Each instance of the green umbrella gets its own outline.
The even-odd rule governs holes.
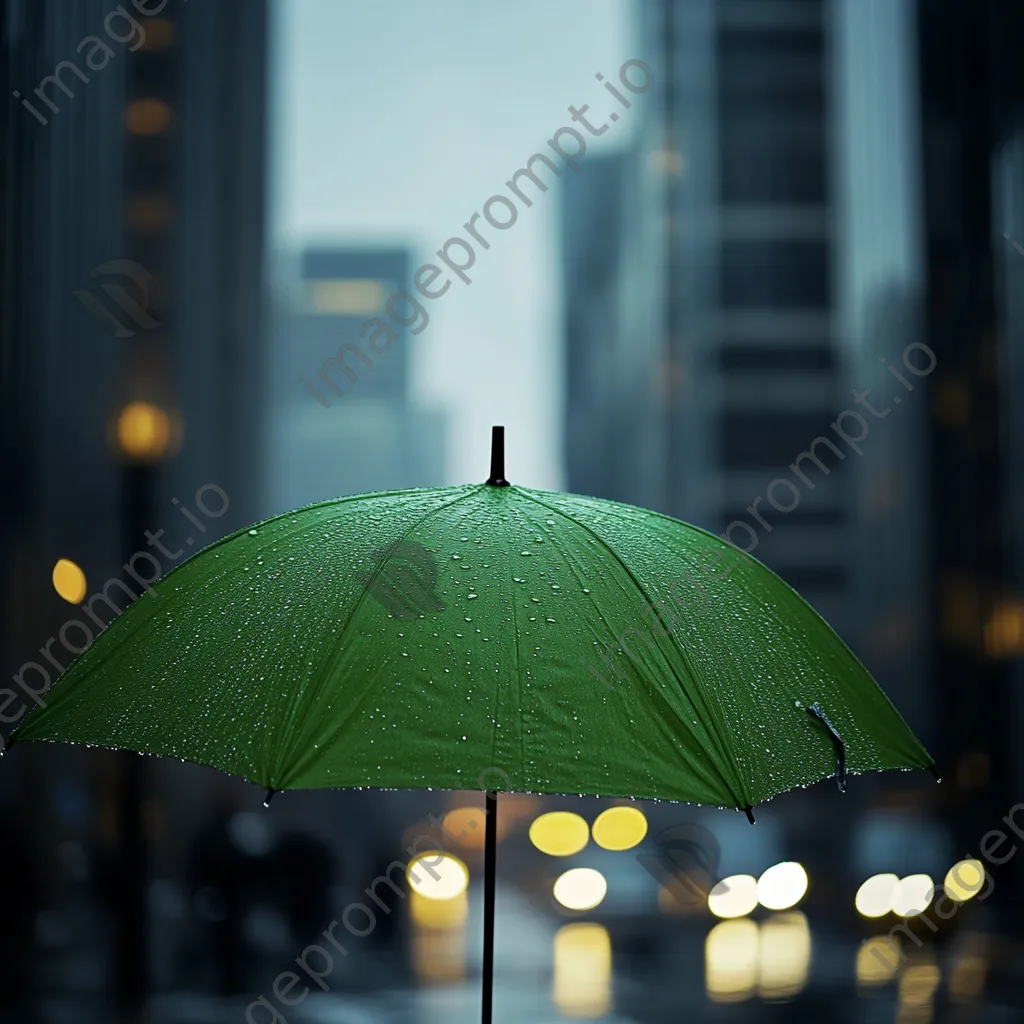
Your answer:
[[[61,740],[177,757],[222,769],[268,789],[381,786],[472,789],[480,778],[502,778],[488,793],[485,923],[484,1021],[490,1020],[496,790],[683,800],[747,810],[777,793],[831,776],[885,769],[932,768],[932,760],[871,676],[832,630],[796,592],[755,559],[705,531],[659,514],[614,502],[512,486],[503,477],[503,433],[495,427],[491,477],[486,484],[353,496],[287,513],[230,536],[183,563],[116,619],[76,661],[16,732],[17,740]]]

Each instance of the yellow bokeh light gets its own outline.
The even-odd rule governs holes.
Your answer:
[[[589,828],[586,821],[578,815],[570,812],[555,811],[540,815],[532,824],[529,831],[529,837],[534,846],[542,852],[554,856],[570,856],[579,852],[586,846],[589,840]]]
[[[810,929],[806,918],[802,912],[777,913],[761,925],[760,932],[758,970],[758,984],[760,996],[765,999],[788,999],[800,993],[806,985],[809,974],[812,947]]]
[[[129,104],[125,111],[125,124],[129,131],[135,134],[149,136],[161,134],[169,128],[171,121],[171,109],[165,102],[157,98],[143,98],[135,100]]]
[[[755,909],[758,903],[757,882],[751,875],[734,875],[720,881],[711,890],[708,897],[708,907],[715,916],[722,918],[733,918],[745,916]]]
[[[446,813],[443,820],[445,838],[468,849],[481,850],[485,847],[486,829],[486,813],[482,807],[463,806],[455,808]],[[501,823],[499,819],[498,826],[501,831]]]
[[[466,929],[462,927],[439,929],[416,927],[412,935],[412,965],[420,984],[431,986],[446,986],[458,984],[464,980],[466,972]]]
[[[869,918],[876,918],[884,916],[892,910],[894,893],[899,880],[895,874],[889,873],[882,873],[870,877],[860,886],[855,897],[855,907],[862,916]]]
[[[980,861],[973,859],[967,859],[959,862],[953,866],[945,876],[943,886],[947,895],[956,902],[965,902],[978,894],[984,884],[985,876],[984,868]]]
[[[165,49],[173,43],[175,36],[175,24],[166,18],[152,17],[147,20],[145,38],[142,48],[147,51],[157,51]]]
[[[987,956],[980,953],[968,953],[956,957],[949,978],[949,989],[950,997],[953,1002],[968,1002],[978,998],[983,991],[989,967]]]
[[[73,604],[80,604],[87,595],[87,582],[85,574],[76,563],[68,559],[61,558],[56,563],[52,572],[52,580],[54,588],[58,595],[66,601]]]
[[[895,914],[904,917],[911,917],[921,913],[930,905],[934,892],[934,882],[927,874],[913,874],[900,879],[894,890],[892,900],[892,909]]]
[[[424,897],[435,900],[449,900],[454,899],[466,891],[469,881],[469,871],[462,861],[450,854],[435,850],[424,852],[411,860],[407,867],[407,878],[410,888]]]
[[[892,981],[898,973],[901,956],[900,948],[896,939],[889,935],[866,938],[859,948],[856,959],[856,977],[860,985],[871,987],[882,985]]]
[[[565,872],[554,882],[553,893],[557,902],[568,909],[580,911],[592,909],[602,902],[607,892],[607,882],[601,872],[591,868],[575,868]]]
[[[594,822],[592,828],[593,839],[598,846],[610,851],[626,851],[636,846],[647,836],[648,824],[645,815],[638,808],[626,806],[616,806],[608,809],[601,813]]]
[[[166,454],[170,445],[171,435],[171,421],[166,411],[148,402],[136,401],[125,406],[117,419],[117,441],[122,452],[133,459],[144,460],[156,459]]]
[[[804,868],[798,862],[781,862],[767,869],[760,877],[757,883],[757,897],[761,905],[767,909],[779,911],[788,909],[796,905],[804,896],[808,887],[808,877]]]
[[[554,954],[553,1001],[563,1016],[579,1019],[590,1019],[604,1017],[611,1009],[612,950],[608,931],[601,924],[580,922],[562,926],[554,937]]]
[[[430,898],[414,890],[410,894],[410,914],[413,921],[418,927],[435,930],[445,930],[464,926],[468,916],[468,894],[464,891],[449,899]]]
[[[705,944],[705,980],[707,994],[713,1002],[738,1002],[749,998],[754,994],[758,973],[759,929],[755,922],[748,919],[724,921],[718,924],[708,933]]]
[[[941,976],[938,966],[932,963],[908,965],[901,974],[898,984],[898,994],[900,1009],[929,1007],[941,980]],[[920,1015],[915,1015],[915,1019],[921,1019]]]

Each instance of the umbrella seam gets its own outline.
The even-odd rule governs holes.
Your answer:
[[[522,684],[522,667],[520,641],[518,624],[517,597],[514,586],[511,591],[512,599],[513,621],[516,656],[517,709],[518,707],[519,727],[520,770],[524,769],[525,763],[524,737],[525,733],[523,719]],[[494,749],[496,752],[497,742],[497,727],[495,733]],[[496,759],[492,755],[492,760]]]
[[[306,710],[296,728],[288,730],[296,741],[302,733],[310,711],[320,698],[324,681],[329,676],[329,668],[339,647],[343,642],[350,626],[388,560],[386,557],[365,585],[336,641],[323,661],[324,668],[319,672],[317,677],[311,684],[311,689],[315,688],[316,692],[311,694],[306,703]],[[420,527],[433,516],[455,505],[479,491],[485,484],[474,486],[426,513],[410,525],[396,543],[401,543],[415,530]],[[294,746],[294,739],[284,759],[285,763],[289,762]]]
[[[674,634],[663,618],[661,612],[629,567],[606,539],[602,537],[585,523],[568,515],[562,510],[550,505],[525,489],[521,489],[530,500],[550,511],[570,519],[597,540],[619,564],[647,603],[653,609],[667,636],[671,638],[677,652],[689,671],[694,683],[705,696],[705,704],[714,719],[716,730],[709,730],[709,734],[714,740],[724,761],[732,765],[737,780],[740,784],[741,796],[737,806],[742,807],[749,803],[746,780],[737,763],[720,739],[726,735],[726,725],[717,713],[719,709],[716,701],[708,700],[705,689],[697,675],[693,670],[687,654],[676,641]],[[722,780],[728,787],[728,781],[723,776]],[[681,684],[677,677],[677,683]]]
[[[836,638],[848,654],[871,680],[899,721],[914,738],[915,743],[934,767],[934,760],[913,732],[900,711],[883,688],[874,679],[859,657],[831,625],[805,597],[762,561],[724,538],[696,525],[651,509],[643,509],[623,502],[583,495],[568,495],[575,500],[599,505],[594,511],[603,515],[615,515],[628,523],[631,516],[641,512],[673,526],[682,526],[709,539],[720,542],[723,548],[768,572],[788,590],[799,599],[802,606],[827,632]],[[533,491],[531,495],[544,494],[557,498],[566,497],[561,492]]]

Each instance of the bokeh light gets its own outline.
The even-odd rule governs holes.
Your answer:
[[[896,976],[899,969],[901,953],[897,940],[889,935],[871,937],[863,941],[858,950],[856,960],[856,976],[858,984],[869,987],[879,986],[892,981]]]
[[[532,824],[529,831],[529,837],[534,846],[542,852],[554,856],[571,856],[581,851],[589,841],[589,828],[586,821],[580,816],[571,812],[557,811],[540,815]]]
[[[796,905],[804,896],[808,887],[808,877],[804,868],[798,862],[781,862],[767,869],[760,877],[757,883],[757,898],[761,905],[767,909],[779,911],[788,909]]]
[[[889,873],[881,873],[870,877],[860,886],[855,897],[855,907],[862,916],[869,918],[876,918],[884,916],[892,910],[894,893],[899,880],[895,874]]]
[[[87,579],[82,569],[74,562],[68,559],[62,558],[56,562],[52,572],[52,580],[54,588],[58,595],[66,601],[72,604],[80,604],[87,595]]]
[[[947,895],[956,902],[965,902],[978,894],[984,884],[985,876],[984,868],[980,861],[973,859],[965,859],[954,865],[947,873],[943,883],[943,887]]]
[[[454,899],[466,891],[469,881],[469,871],[462,861],[450,854],[435,850],[423,852],[411,860],[407,867],[407,878],[410,888],[415,892],[427,898],[437,900],[449,900]]]
[[[732,918],[745,916],[754,910],[758,903],[757,882],[751,875],[732,875],[717,883],[711,890],[708,897],[708,907],[715,916],[722,918]]]
[[[563,1016],[579,1019],[603,1018],[611,1009],[612,950],[609,934],[605,927],[596,923],[580,922],[565,925],[555,934],[554,951],[553,1002]]]
[[[462,806],[453,809],[446,813],[443,819],[444,838],[468,849],[481,850],[485,847],[486,829],[486,813],[482,807]],[[501,824],[499,819],[499,830]]]
[[[158,135],[166,131],[170,127],[171,119],[171,111],[169,105],[157,98],[140,98],[130,103],[125,111],[125,124],[129,131],[134,134],[146,136]]]
[[[607,881],[600,871],[590,868],[575,868],[565,872],[555,881],[553,889],[554,898],[565,908],[579,911],[592,909],[602,902],[607,892]]]
[[[410,914],[414,923],[421,928],[440,930],[457,928],[465,924],[468,916],[468,896],[465,890],[451,898],[445,899],[432,898],[413,890],[410,894]]]
[[[643,812],[637,808],[628,806],[616,806],[606,810],[597,817],[592,826],[592,834],[595,843],[604,849],[612,851],[625,851],[637,846],[646,836],[648,829],[647,819]]]
[[[895,914],[904,917],[909,917],[922,913],[930,905],[934,892],[934,881],[926,874],[913,874],[900,879],[894,890],[892,900],[892,909]]]
[[[747,919],[723,921],[711,929],[705,941],[705,981],[708,997],[715,1002],[735,1002],[747,999],[753,995],[757,982],[759,944],[759,929],[755,922]]]
[[[978,999],[984,990],[989,968],[989,962],[986,938],[976,935],[966,943],[967,947],[954,960],[949,974],[948,987],[951,1002],[968,1002]]]
[[[120,451],[131,458],[141,460],[151,460],[159,458],[168,452],[171,440],[171,421],[166,411],[148,402],[136,401],[125,406],[118,417],[116,431]]]
[[[907,964],[899,979],[898,986],[899,1012],[899,1020],[930,1020],[933,998],[941,980],[941,972],[935,963]],[[919,1011],[912,1014],[905,1011]]]
[[[760,925],[758,964],[758,987],[761,998],[768,1000],[790,999],[800,993],[807,984],[810,967],[812,946],[810,928],[805,916],[802,912],[776,913]]]

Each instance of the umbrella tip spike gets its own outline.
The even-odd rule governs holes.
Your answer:
[[[755,818],[752,807],[748,805],[744,809],[747,818],[750,824],[755,824]]]
[[[263,800],[263,807],[269,809],[270,803],[277,791],[272,788],[268,788],[265,796]]]
[[[504,426],[496,425],[492,427],[491,462],[490,476],[486,483],[492,486],[502,487],[509,486],[509,482],[505,479],[504,456]]]

